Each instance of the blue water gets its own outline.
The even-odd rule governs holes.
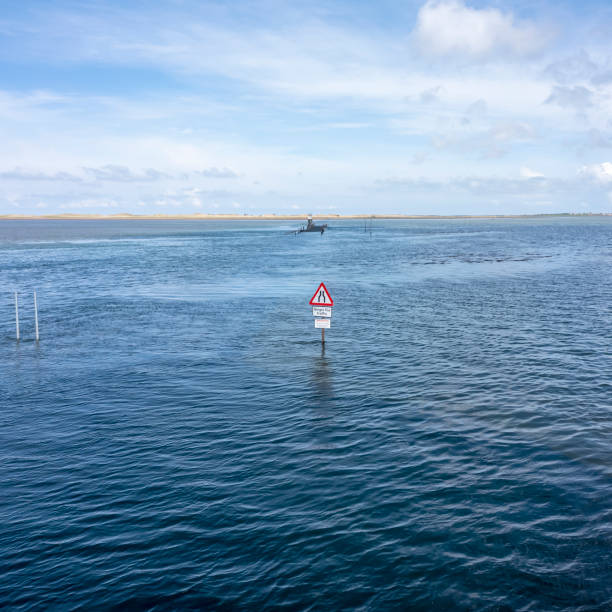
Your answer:
[[[15,609],[223,609],[612,610],[612,218],[560,218],[507,220],[375,221],[371,237],[359,222],[332,221],[326,234],[292,236],[290,222],[136,221],[0,221],[0,445],[0,606]],[[307,301],[324,280],[336,303],[324,351]],[[20,290],[22,341],[16,343],[12,291]],[[31,291],[38,291],[41,340],[35,343]]]

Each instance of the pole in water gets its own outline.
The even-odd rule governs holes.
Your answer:
[[[20,339],[19,315],[18,298],[18,293],[16,292],[14,294],[15,302],[15,306],[16,328],[16,338],[18,342]]]
[[[325,329],[323,328],[321,328],[321,342],[323,346],[325,343]]]
[[[34,298],[34,304],[35,326],[35,336],[37,343],[39,340],[39,329],[38,322],[37,301],[37,297],[36,292],[35,290],[33,294]]]

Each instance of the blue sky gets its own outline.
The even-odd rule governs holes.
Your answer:
[[[491,214],[612,211],[612,5],[606,2],[412,1],[291,2],[269,1],[198,2],[178,0],[163,2],[1,2],[0,25],[0,214],[99,213],[320,213]]]

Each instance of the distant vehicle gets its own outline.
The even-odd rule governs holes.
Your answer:
[[[295,231],[296,234],[306,232],[318,232],[322,235],[329,224],[323,224],[319,225],[315,224],[313,220],[312,215],[309,215],[307,219],[307,225],[301,227]]]

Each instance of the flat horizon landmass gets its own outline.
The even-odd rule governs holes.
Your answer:
[[[120,220],[128,219],[141,220],[277,220],[304,220],[309,215],[271,214],[250,215],[246,214],[208,214],[204,213],[167,215],[163,214],[144,214],[120,213],[108,215],[71,213],[63,213],[61,214],[37,215],[0,215],[0,220]],[[424,215],[380,214],[314,214],[312,218],[325,219],[464,219],[507,219],[545,217],[603,217],[612,216],[612,213],[575,213],[558,213],[504,214],[476,215]]]

